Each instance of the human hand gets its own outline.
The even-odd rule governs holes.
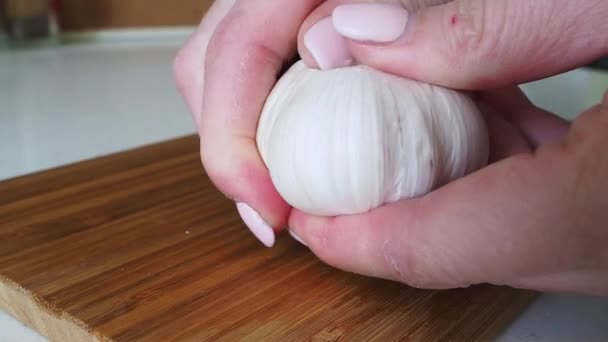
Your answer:
[[[582,114],[571,127],[561,119],[533,106],[514,85],[558,73],[584,64],[608,52],[608,40],[600,35],[607,30],[608,3],[601,1],[509,1],[457,0],[448,4],[418,11],[414,16],[398,9],[366,7],[325,7],[324,13],[316,12],[317,20],[334,13],[332,25],[345,35],[365,41],[346,40],[340,51],[324,51],[300,38],[300,53],[309,64],[338,67],[346,54],[357,61],[394,74],[460,89],[504,88],[475,93],[490,128],[493,164],[418,199],[406,200],[379,208],[366,214],[331,218],[314,217],[293,209],[289,222],[290,230],[324,261],[339,268],[367,275],[395,280],[418,287],[447,288],[489,283],[552,291],[572,291],[588,293],[608,293],[608,214],[606,210],[608,187],[608,156],[604,151],[608,143],[608,99]],[[375,35],[395,41],[371,42]]]
[[[198,29],[178,54],[174,63],[174,75],[179,88],[193,114],[201,140],[201,157],[205,170],[213,182],[224,194],[238,203],[238,208],[245,222],[259,239],[268,247],[274,244],[275,236],[286,224],[290,208],[277,192],[258,153],[255,141],[255,135],[261,109],[284,64],[295,56],[298,30],[307,16],[323,0],[303,0],[299,1],[281,0],[217,0],[202,21]]]
[[[275,236],[286,224],[290,208],[277,192],[258,153],[255,141],[256,130],[261,109],[283,66],[296,56],[298,36],[301,27],[309,27],[315,19],[315,13],[322,13],[324,8],[317,8],[320,4],[332,6],[346,1],[340,0],[216,0],[196,31],[179,53],[174,62],[174,74],[179,89],[193,114],[201,140],[201,156],[204,168],[212,181],[225,195],[239,203],[238,208],[245,222],[259,239],[267,246],[273,246]],[[412,0],[412,9],[446,1],[430,0]]]

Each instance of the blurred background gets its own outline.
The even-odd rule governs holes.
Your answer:
[[[0,12],[6,30],[12,34],[21,35],[20,29],[41,31],[48,13],[57,22],[62,31],[66,32],[98,29],[171,26],[196,25],[199,21],[202,13],[210,7],[212,0],[180,0],[172,1],[150,0],[5,0],[0,0],[1,7]]]
[[[195,132],[193,122],[173,83],[171,66],[174,55],[187,38],[213,1],[203,0],[0,0],[0,181],[6,179],[177,137]],[[509,336],[536,336],[541,339],[559,331],[559,336],[564,337],[571,333],[573,337],[600,331],[605,324],[607,302],[568,296],[545,296],[514,325]],[[605,58],[589,66],[523,86],[524,90],[536,104],[571,120],[582,110],[597,103],[608,86],[608,62]],[[36,340],[35,336],[0,311],[0,340],[23,341]],[[577,326],[566,324],[575,321]]]
[[[54,167],[184,135],[194,133],[194,127],[189,113],[174,85],[171,68],[173,56],[193,30],[213,0],[0,0],[0,180]]]
[[[0,180],[195,132],[188,112],[174,86],[171,70],[173,56],[214,1],[206,0],[0,0]],[[607,64],[605,60],[585,68],[522,86],[536,104],[570,119],[583,109],[599,101],[604,90],[608,87]]]

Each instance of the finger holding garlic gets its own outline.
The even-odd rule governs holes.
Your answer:
[[[331,216],[363,213],[388,203],[424,195],[436,188],[466,175],[486,165],[489,152],[488,136],[484,120],[473,101],[462,92],[399,77],[360,65],[323,71],[309,67],[300,60],[286,72],[273,89],[264,106],[258,126],[257,137],[258,150],[279,193],[293,207],[314,215]]]

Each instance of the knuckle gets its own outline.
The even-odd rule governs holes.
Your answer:
[[[415,214],[406,222],[408,229],[401,229],[398,237],[385,241],[382,247],[382,255],[393,279],[415,288],[422,288],[441,289],[457,287],[464,287],[470,285],[464,274],[460,273],[455,260],[463,260],[462,256],[452,255],[455,251],[450,248],[445,248],[447,237],[438,236],[434,234],[429,235],[428,231],[434,231],[426,224],[421,224]],[[423,229],[418,229],[414,227],[423,227]]]
[[[608,135],[604,133],[608,131],[608,103],[604,103],[593,107],[584,112],[575,119],[571,127],[568,137],[568,145],[578,151],[581,157],[592,159],[603,159],[591,157],[593,155],[603,155],[602,152],[608,144]],[[590,154],[590,156],[585,155]]]
[[[501,16],[492,16],[492,30],[489,30],[488,24],[490,19],[488,6],[486,2],[478,1],[454,1],[451,6],[446,6],[445,14],[446,20],[442,20],[445,26],[444,33],[444,44],[442,44],[448,63],[455,67],[461,68],[465,66],[476,65],[481,62],[487,62],[498,57],[500,29],[495,29],[502,27],[498,21]],[[453,19],[457,17],[457,22]]]
[[[223,63],[227,52],[232,56],[238,56],[238,63],[234,63],[235,73],[250,73],[258,67],[268,65],[280,65],[283,61],[282,54],[277,49],[272,42],[268,42],[267,38],[272,35],[267,31],[274,29],[266,25],[260,25],[255,17],[253,20],[249,14],[236,6],[231,13],[219,24],[210,39],[207,52],[207,67],[213,68],[214,62]],[[234,55],[235,50],[240,52]]]
[[[227,155],[221,153],[217,153],[217,149],[213,149],[214,144],[207,143],[203,137],[201,138],[200,158],[205,172],[209,178],[220,190],[225,191],[226,190],[226,184],[232,184],[236,182],[233,181],[235,174],[234,170],[238,169],[239,165],[230,167],[231,160],[227,160]]]
[[[309,233],[307,243],[310,249],[325,263],[336,268],[348,271],[362,271],[358,251],[356,247],[357,243],[353,247],[352,243],[346,243],[351,235],[349,232],[350,228],[343,224],[344,220],[340,220],[335,217],[328,217],[326,218],[314,219],[306,229]]]
[[[207,66],[213,67],[216,62],[221,64],[224,56],[228,51],[241,50],[243,43],[249,41],[249,36],[251,32],[244,29],[249,23],[249,19],[246,12],[241,8],[236,6],[218,23],[213,32],[209,38],[206,55],[207,62]]]
[[[334,252],[333,254],[332,241],[334,240],[332,236],[333,233],[331,227],[334,220],[333,218],[329,218],[320,222],[315,223],[318,225],[309,231],[311,231],[309,245],[315,252],[319,257],[327,263],[333,266],[339,266],[336,257]]]
[[[227,17],[225,21],[220,22],[211,36],[208,43],[206,54],[206,61],[207,65],[212,65],[216,61],[220,61],[224,50],[230,48],[236,39],[234,30],[233,25],[229,25],[230,21]]]
[[[423,288],[430,287],[433,282],[429,277],[428,267],[425,264],[424,260],[419,253],[421,246],[414,248],[403,248],[398,242],[392,241],[386,241],[383,245],[382,254],[387,265],[388,265],[394,279],[412,287],[419,288]]]
[[[246,185],[248,180],[241,170],[242,164],[230,165],[231,161],[224,158],[216,153],[205,153],[203,149],[201,149],[201,158],[204,171],[211,184],[225,196],[233,201],[237,201],[241,196],[244,190],[248,188]]]
[[[573,131],[583,133],[580,135],[594,136],[596,132],[605,132],[608,128],[608,103],[604,103],[593,107],[584,112],[575,119],[572,127]],[[608,136],[604,134],[600,135],[604,137]]]
[[[242,6],[238,6],[235,0],[216,0],[201,22],[199,29],[205,32],[206,38],[206,60],[207,64],[212,64],[220,59],[225,51],[232,48],[234,44],[240,41],[245,40],[242,35],[243,22],[247,21],[246,12]]]

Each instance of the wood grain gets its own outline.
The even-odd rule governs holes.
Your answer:
[[[151,27],[197,25],[206,11],[212,4],[214,0],[176,0],[172,1],[160,0],[89,0],[85,1],[79,0],[62,0],[59,13],[59,22],[62,30],[66,31],[116,28]]]
[[[215,190],[200,166],[197,137],[185,137],[180,139],[19,178],[0,183],[0,307],[55,341],[109,340],[122,341],[158,341],[171,340],[194,341],[311,341],[480,340],[492,337],[535,297],[535,293],[507,288],[486,286],[446,291],[424,291],[391,282],[362,277],[334,269],[318,261],[312,253],[286,236],[280,236],[274,249],[265,249],[243,226],[232,203]]]

